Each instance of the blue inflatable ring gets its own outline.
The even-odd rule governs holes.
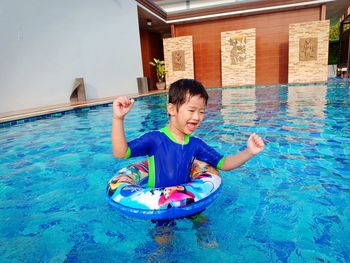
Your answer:
[[[134,164],[120,170],[115,177],[110,180],[107,186],[107,198],[110,204],[123,213],[129,216],[145,219],[162,220],[180,218],[196,214],[202,211],[215,200],[218,196],[222,180],[219,172],[208,164],[195,159],[192,169],[191,174],[192,179],[189,183],[180,185],[163,188],[147,188],[148,176],[148,165],[147,161]]]

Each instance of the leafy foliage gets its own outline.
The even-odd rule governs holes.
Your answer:
[[[166,74],[165,68],[165,64],[163,60],[158,60],[160,59],[153,58],[153,61],[149,62],[152,66],[155,66],[156,70],[156,71],[158,82],[164,82]]]
[[[339,39],[340,29],[340,21],[338,21],[335,25],[330,27],[329,38],[331,40],[337,40]]]

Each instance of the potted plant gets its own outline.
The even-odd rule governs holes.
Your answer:
[[[163,60],[158,60],[160,59],[153,58],[153,61],[149,62],[150,64],[156,68],[156,71],[158,82],[156,83],[157,89],[165,89],[165,79],[166,73],[165,68],[165,64]]]

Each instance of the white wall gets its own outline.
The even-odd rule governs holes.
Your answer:
[[[137,83],[136,78],[142,76],[142,63],[136,1],[126,0],[0,0],[0,113],[11,111],[70,102],[69,98],[75,78],[84,77],[87,99],[101,98],[123,94],[137,93]]]

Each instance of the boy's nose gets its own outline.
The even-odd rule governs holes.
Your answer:
[[[196,120],[199,120],[199,113],[198,112],[194,112],[192,118]]]

